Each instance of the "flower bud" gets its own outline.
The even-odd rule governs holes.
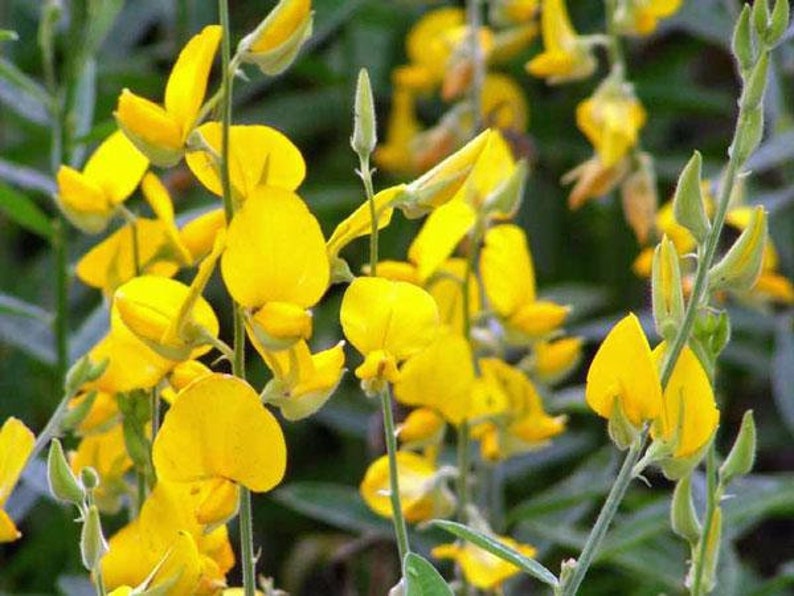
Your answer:
[[[511,218],[516,214],[521,204],[523,199],[528,170],[528,165],[526,160],[522,159],[516,165],[509,177],[501,184],[489,195],[485,199],[483,205],[486,213],[494,213],[500,217]]]
[[[98,474],[96,470],[91,466],[83,467],[80,473],[80,480],[85,488],[88,490],[93,490],[97,488],[100,483],[100,479]]]
[[[80,549],[82,561],[85,568],[90,571],[94,571],[98,567],[103,556],[109,549],[102,532],[100,516],[96,505],[91,505],[86,512],[83,522],[80,543]]]
[[[93,390],[81,396],[78,396],[79,402],[68,409],[61,420],[60,428],[65,431],[75,429],[80,426],[88,415],[92,408],[97,396],[97,391]]]
[[[752,19],[754,28],[759,38],[764,39],[765,35],[770,23],[770,16],[768,0],[754,0],[752,7]]]
[[[720,477],[722,484],[727,485],[734,477],[744,475],[750,472],[754,464],[756,449],[756,430],[752,410],[748,410],[743,417],[741,426],[739,432],[732,448],[726,459],[720,468]]]
[[[310,0],[281,0],[276,6],[252,33],[242,39],[237,51],[244,62],[256,64],[265,75],[274,76],[282,73],[292,64],[304,43],[312,35],[313,19]]]
[[[747,78],[746,78],[740,102],[741,108],[751,110],[760,106],[762,102],[767,82],[770,58],[768,52],[763,52]]]
[[[85,355],[74,363],[66,374],[64,386],[65,393],[70,396],[76,395],[80,389],[88,380],[89,374],[92,369],[92,364],[88,356],[89,355]]]
[[[671,505],[671,527],[674,533],[686,539],[691,545],[695,545],[699,539],[701,534],[701,525],[694,507],[691,490],[691,482],[692,476],[689,474],[681,478],[677,483],[674,490]]]
[[[740,70],[742,74],[749,71],[753,64],[755,59],[755,53],[753,45],[751,26],[751,10],[749,5],[745,4],[738,19],[733,33],[732,44],[732,52],[736,57]]]
[[[699,152],[695,151],[692,157],[684,168],[679,177],[673,201],[674,214],[677,222],[689,230],[700,244],[704,243],[711,227],[709,220],[705,212],[704,199],[702,193],[701,178],[702,158]]]
[[[684,301],[678,255],[672,242],[665,235],[654,251],[652,270],[652,302],[654,319],[657,331],[666,340],[671,342],[684,318]]]
[[[79,505],[85,500],[85,491],[73,473],[65,457],[61,443],[58,439],[53,439],[50,446],[47,463],[47,479],[50,491],[57,499]]]
[[[762,105],[747,112],[744,122],[740,123],[740,127],[737,135],[730,149],[730,154],[736,157],[738,163],[743,164],[755,150],[758,146],[763,136],[764,120],[764,115]]]
[[[762,206],[757,206],[753,211],[749,224],[720,262],[713,266],[709,272],[709,289],[714,290],[728,289],[739,291],[751,289],[761,272],[763,261],[763,256],[767,241],[768,229],[766,213]]]
[[[769,27],[764,38],[765,42],[770,49],[776,45],[780,41],[788,26],[790,9],[789,0],[777,0],[772,13]]]
[[[354,130],[351,140],[351,145],[354,151],[363,159],[367,159],[374,149],[377,143],[377,137],[376,116],[372,91],[367,69],[362,68],[359,72],[356,89],[354,112]]]

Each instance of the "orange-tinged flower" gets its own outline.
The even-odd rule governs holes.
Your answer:
[[[406,521],[414,523],[438,517],[444,517],[452,513],[455,507],[455,499],[445,484],[444,477],[433,463],[425,457],[409,451],[397,451],[396,456],[401,508]],[[393,512],[389,491],[389,458],[385,454],[370,465],[359,488],[360,494],[369,507],[376,513],[384,517],[391,517]]]
[[[467,581],[476,587],[483,590],[495,590],[505,581],[521,571],[518,567],[476,546],[469,542],[462,544],[445,544],[437,546],[432,550],[433,557],[440,559],[453,559],[459,564]],[[493,538],[508,547],[527,557],[535,557],[536,549],[530,545],[520,544],[508,536],[502,536],[494,535]]]
[[[255,492],[263,492],[271,489],[283,479],[286,463],[286,449],[283,434],[276,420],[262,405],[256,392],[246,383],[238,378],[219,374],[213,374],[197,380],[181,392],[164,419],[163,425],[153,444],[153,459],[158,478],[168,481],[189,482],[221,478],[236,482]]]
[[[598,65],[592,54],[589,44],[576,33],[571,23],[564,0],[543,0],[541,26],[544,48],[544,52],[532,59],[526,66],[527,71],[534,76],[545,78],[550,85],[589,77]]]
[[[0,431],[0,543],[11,542],[21,537],[21,533],[3,508],[7,500],[14,488],[34,447],[35,437],[31,431],[18,419],[10,417],[4,423]]]
[[[68,219],[81,230],[93,234],[104,230],[118,207],[130,196],[138,185],[149,164],[148,159],[118,130],[102,142],[87,161],[82,173],[66,165],[60,166],[57,175],[58,190],[56,197],[59,206]]]
[[[256,125],[234,125],[229,129],[229,174],[235,201],[241,203],[259,186],[268,186],[293,191],[303,182],[306,172],[305,162],[298,148],[282,133],[268,126]],[[213,152],[205,151],[201,147],[187,153],[186,162],[199,181],[212,193],[222,197],[222,188],[217,157],[221,150],[222,125],[218,122],[208,122],[198,127],[197,131]]]
[[[119,126],[140,151],[156,165],[163,167],[173,166],[181,160],[187,139],[195,126],[205,94],[209,75],[216,51],[222,36],[222,28],[216,24],[206,27],[189,41],[180,54],[171,72],[166,86],[164,106],[160,106],[125,89],[120,95],[115,116]]]
[[[364,381],[397,381],[397,364],[418,353],[432,342],[438,331],[438,310],[432,297],[425,291],[409,283],[376,278],[356,278],[346,290],[341,306],[340,317],[344,334],[351,343],[365,358],[364,363],[356,369],[356,375]]]
[[[597,414],[605,418],[611,417],[615,405],[618,401],[627,419],[634,427],[639,428],[646,421],[654,420],[662,414],[664,406],[658,372],[652,358],[648,342],[637,318],[634,314],[629,314],[614,326],[599,348],[588,371],[585,396],[588,404]]]
[[[637,142],[639,130],[644,126],[647,117],[645,111],[628,84],[608,78],[599,87],[592,96],[579,104],[576,111],[577,125],[591,143],[605,168],[610,168],[616,165]]]
[[[589,199],[602,197],[613,190],[625,177],[629,170],[629,157],[624,158],[610,167],[606,167],[598,156],[595,155],[565,174],[562,179],[563,184],[575,183],[568,198],[568,205],[571,210],[575,210],[585,204]]]

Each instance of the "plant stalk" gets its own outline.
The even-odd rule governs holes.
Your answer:
[[[401,570],[406,556],[410,551],[406,523],[402,512],[399,488],[399,478],[397,464],[397,444],[392,409],[392,405],[389,385],[385,384],[384,388],[380,395],[384,425],[384,432],[389,464],[390,490],[390,499],[392,507],[394,525],[398,548]]]

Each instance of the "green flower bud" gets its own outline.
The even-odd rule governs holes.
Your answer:
[[[528,171],[528,165],[526,160],[522,159],[517,164],[511,175],[488,196],[484,201],[484,208],[487,213],[495,213],[502,217],[506,217],[511,218],[516,214],[522,203]]]
[[[754,210],[747,228],[740,235],[728,252],[709,272],[709,289],[714,290],[727,289],[739,291],[751,289],[761,272],[768,233],[768,228],[766,212],[762,206],[757,206]]]
[[[712,226],[705,212],[704,199],[702,194],[701,185],[702,158],[699,152],[695,151],[692,157],[682,171],[679,177],[673,201],[674,214],[676,221],[688,229],[699,243],[704,243]]]
[[[74,429],[81,424],[92,408],[97,396],[97,391],[91,391],[81,400],[78,405],[68,410],[61,420],[60,430],[70,430]]]
[[[767,81],[770,60],[768,52],[763,52],[758,61],[746,79],[740,102],[742,108],[749,110],[759,107],[762,103]]]
[[[771,16],[771,22],[764,38],[765,42],[770,49],[776,45],[780,41],[788,26],[789,22],[789,18],[790,8],[788,0],[777,0]]]
[[[756,429],[752,410],[748,410],[743,417],[741,426],[739,432],[732,448],[728,456],[720,468],[720,478],[722,483],[726,485],[735,477],[744,475],[750,472],[754,463],[756,451]]]
[[[747,112],[744,122],[740,123],[740,128],[734,142],[730,149],[730,153],[735,156],[739,163],[743,164],[755,150],[758,146],[763,136],[764,116],[762,106],[759,106],[754,109]]]
[[[368,160],[377,143],[377,137],[376,116],[372,91],[367,69],[362,68],[359,72],[356,89],[354,112],[354,130],[351,140],[351,145],[355,153],[359,155],[361,159]]]
[[[50,491],[57,499],[79,505],[83,503],[86,495],[85,491],[71,469],[67,461],[61,444],[58,439],[53,439],[50,445],[47,462],[47,478]]]
[[[764,39],[768,28],[770,24],[770,17],[768,0],[754,0],[752,7],[752,18],[755,31],[760,39]]]
[[[695,510],[692,498],[691,489],[691,473],[683,477],[678,481],[674,490],[671,505],[671,527],[673,532],[685,539],[693,546],[696,544],[700,537],[702,529]]]
[[[104,537],[102,532],[100,515],[96,505],[91,505],[85,513],[81,534],[80,545],[80,549],[82,561],[85,568],[90,571],[97,569],[102,558],[108,550],[108,545]]]
[[[81,481],[87,490],[93,490],[97,488],[100,483],[100,479],[98,474],[93,467],[88,466],[81,469],[80,474]]]
[[[72,397],[78,393],[80,389],[88,380],[89,374],[92,369],[92,364],[87,355],[81,358],[74,363],[67,372],[65,379],[64,388],[66,395]]]
[[[731,332],[730,319],[727,312],[723,311],[716,316],[717,320],[714,330],[710,337],[709,346],[711,352],[714,359],[721,353],[730,340]]]
[[[684,318],[684,301],[678,255],[673,244],[665,235],[654,251],[652,270],[652,303],[654,319],[657,331],[661,336],[669,341],[673,339]]]
[[[733,33],[732,44],[732,52],[736,58],[742,75],[751,69],[755,61],[755,53],[753,45],[751,26],[751,10],[749,5],[745,4],[738,19]]]

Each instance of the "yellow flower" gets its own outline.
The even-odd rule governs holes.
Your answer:
[[[234,555],[229,542],[227,530],[224,524],[212,530],[198,521],[195,512],[206,492],[206,488],[195,485],[166,482],[161,479],[146,499],[137,518],[117,532],[109,541],[109,550],[102,560],[102,574],[107,587],[112,590],[120,586],[141,586],[155,570],[148,587],[164,586],[174,581],[167,593],[177,595],[212,594],[225,585],[225,574],[234,566]]]
[[[591,143],[605,168],[613,167],[636,145],[639,131],[644,125],[646,120],[646,112],[628,85],[608,77],[598,88],[592,96],[579,104],[576,111],[577,125]]]
[[[541,341],[533,345],[532,366],[532,372],[539,381],[552,384],[567,376],[579,363],[582,355],[583,339],[578,337],[556,339],[552,341]]]
[[[620,4],[620,9],[616,11],[615,20],[620,31],[626,34],[643,36],[648,35],[655,31],[659,20],[669,17],[679,10],[683,0],[629,0]]]
[[[636,316],[630,313],[614,326],[599,348],[591,364],[587,377],[585,398],[588,404],[597,414],[605,418],[611,418],[615,404],[619,403],[626,418],[635,428],[640,428],[645,421],[655,420],[663,413],[664,405],[658,373],[652,357],[648,342]]]
[[[268,186],[293,191],[304,181],[306,170],[305,163],[299,149],[284,135],[271,127],[258,125],[234,125],[229,130],[229,171],[234,199],[238,204],[245,200],[258,186]],[[198,180],[212,193],[222,197],[222,188],[217,156],[221,153],[222,125],[218,122],[207,122],[196,129],[212,152],[199,148],[186,154],[186,162]]]
[[[469,542],[462,544],[445,544],[437,546],[432,550],[432,556],[439,559],[452,559],[458,563],[467,581],[477,588],[484,590],[495,590],[505,581],[521,571],[518,567],[476,546]],[[493,535],[495,540],[527,557],[535,557],[536,549],[530,545],[520,544],[508,536]]]
[[[400,442],[409,448],[424,447],[431,447],[431,453],[435,453],[433,449],[443,437],[443,433],[446,424],[444,419],[432,408],[420,407],[411,411],[405,419],[399,426],[397,431]],[[430,456],[426,451],[426,456]]]
[[[465,14],[463,9],[456,7],[444,7],[426,13],[412,28],[406,38],[406,54],[411,64],[397,82],[403,86],[411,85],[416,91],[427,92],[436,87],[443,79],[446,73],[447,64],[452,52],[452,48],[449,44],[444,34],[465,24]]]
[[[60,166],[57,175],[57,202],[63,213],[75,226],[88,233],[98,233],[106,228],[117,207],[129,197],[138,185],[150,163],[121,132],[117,131],[102,142],[87,161],[82,173],[66,165]]]
[[[707,375],[694,352],[686,345],[676,363],[663,396],[663,410],[651,428],[651,437],[667,444],[672,450],[671,456],[675,458],[685,458],[696,454],[709,442],[719,424],[719,411],[716,406],[712,387]],[[660,369],[668,345],[663,342],[653,350],[653,357],[656,364]]]
[[[145,199],[152,209],[158,221],[163,223],[165,233],[170,248],[174,254],[175,261],[181,266],[190,266],[194,261],[194,256],[182,240],[182,236],[176,225],[173,203],[170,194],[159,178],[151,173],[147,173],[142,180],[141,189]]]
[[[490,11],[489,16],[491,21],[500,25],[507,25],[524,23],[533,19],[538,11],[540,0],[493,0],[490,5]]]
[[[573,28],[564,0],[543,0],[541,25],[544,48],[544,52],[532,59],[526,66],[527,71],[534,76],[545,78],[550,85],[589,77],[595,70],[597,63],[587,42],[580,37]]]
[[[458,334],[443,330],[434,341],[423,350],[405,363],[394,387],[395,398],[405,405],[430,407],[437,411],[450,423],[457,425],[469,417],[471,394],[475,376],[471,350],[468,341]]]
[[[438,517],[444,517],[452,513],[455,507],[455,499],[445,484],[445,475],[440,473],[434,464],[424,457],[410,451],[398,451],[396,455],[401,507],[406,521],[414,523]],[[375,513],[384,517],[391,517],[393,512],[389,491],[389,458],[385,454],[370,465],[358,490],[366,503]]]
[[[286,463],[286,448],[283,435],[277,421],[262,405],[257,394],[248,384],[237,378],[214,373],[196,381],[182,391],[165,417],[162,427],[153,444],[153,459],[158,478],[168,481],[188,482],[221,478],[243,485],[255,492],[263,492],[271,489],[283,479]]]
[[[551,416],[546,413],[540,396],[532,383],[522,371],[497,358],[485,358],[478,361],[481,374],[472,397],[472,417],[485,420],[473,429],[473,437],[480,439],[483,458],[492,461],[506,459],[516,454],[539,449],[546,446],[551,439],[565,431],[566,416]]]
[[[316,304],[325,292],[330,279],[330,270],[324,238],[318,222],[301,199],[290,191],[277,188],[260,186],[255,189],[234,217],[228,229],[225,251],[221,259],[222,277],[231,296],[247,310],[249,332],[268,350],[283,350],[301,339],[307,339],[311,334],[311,316],[307,309]]]
[[[114,394],[99,391],[94,395],[93,402],[89,410],[80,422],[79,426],[74,430],[78,434],[84,435],[96,432],[101,432],[106,430],[115,423],[119,415],[118,403]],[[89,397],[89,393],[82,393],[69,401],[70,412],[81,406],[85,400]]]
[[[281,0],[276,6],[255,30],[241,41],[238,49],[244,61],[256,64],[267,75],[274,76],[286,70],[294,60],[304,42],[311,36],[313,23],[310,0]]]
[[[365,382],[395,382],[398,377],[397,365],[427,347],[436,336],[438,329],[438,310],[432,297],[424,290],[408,283],[377,278],[357,278],[348,287],[342,301],[340,317],[344,334],[351,343],[365,358],[364,363],[356,369],[356,375]]]
[[[439,310],[440,321],[453,331],[457,333],[464,333],[464,304],[463,295],[464,281],[468,267],[465,258],[451,258],[438,268],[435,276],[428,280],[426,288],[435,300]],[[470,271],[469,276],[468,319],[473,319],[481,310],[481,293],[480,282],[474,272]]]
[[[488,73],[484,79],[481,98],[481,108],[483,116],[488,125],[499,129],[520,132],[525,132],[528,122],[529,110],[525,94],[518,84],[511,78],[502,74]]]
[[[197,360],[188,360],[175,365],[168,376],[168,385],[161,388],[161,397],[170,404],[173,404],[179,392],[193,382],[201,378],[212,374],[212,370]]]
[[[629,170],[629,158],[625,157],[610,167],[605,167],[599,156],[595,155],[577,166],[562,177],[563,184],[575,183],[568,198],[568,205],[571,210],[575,210],[585,204],[589,199],[602,197],[612,191],[625,177]]]
[[[217,236],[221,229],[225,229],[226,225],[224,209],[220,207],[202,214],[188,221],[179,231],[181,243],[185,246],[195,262],[207,256],[211,251]]]
[[[78,261],[75,270],[77,277],[87,285],[100,289],[109,298],[118,286],[140,274],[148,274],[169,277],[175,274],[179,268],[177,260],[168,257],[170,245],[168,237],[167,225],[162,221],[138,217],[135,224],[128,224],[120,228],[95,246]]]
[[[491,307],[500,318],[505,326],[508,341],[522,343],[543,338],[561,326],[568,314],[568,308],[549,301],[536,300],[534,268],[524,232],[521,228],[512,224],[503,224],[492,228],[485,234],[485,243],[480,256],[480,268],[483,285]]]
[[[114,115],[120,127],[137,148],[156,165],[163,167],[173,166],[181,160],[187,139],[195,126],[205,94],[209,75],[217,48],[222,36],[222,28],[216,24],[206,27],[189,41],[180,54],[171,72],[166,86],[164,106],[160,106],[125,89],[121,93]]]
[[[255,347],[275,376],[266,386],[262,393],[264,401],[279,408],[285,419],[293,421],[305,418],[319,410],[334,393],[344,373],[344,342],[339,342],[332,348],[312,354],[306,342],[301,340],[286,350],[274,352],[265,350],[254,336],[253,341]]]
[[[35,437],[31,431],[18,419],[10,416],[4,423],[0,431],[0,544],[16,540],[21,537],[21,533],[3,508],[19,478],[34,447]]]

